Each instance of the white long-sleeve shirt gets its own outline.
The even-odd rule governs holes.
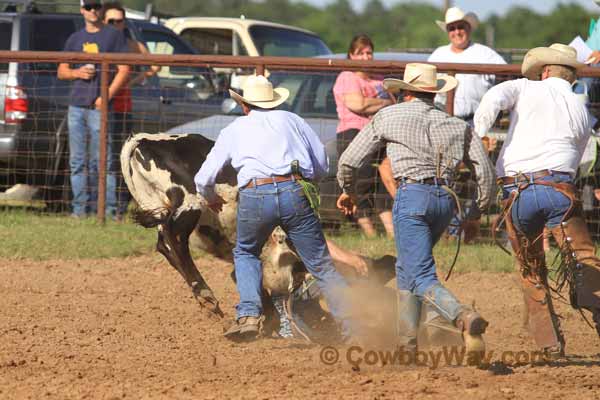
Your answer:
[[[459,83],[455,91],[454,110],[454,115],[463,118],[470,116],[475,112],[483,95],[495,84],[495,75],[475,74],[456,74],[456,78]],[[452,51],[451,44],[439,47],[429,56],[428,62],[459,63],[505,64],[505,60],[491,48],[477,43],[473,43],[461,52],[457,53]],[[446,94],[441,94],[436,96],[435,102],[443,106],[446,102]]]
[[[300,171],[305,178],[319,180],[328,173],[328,160],[324,146],[318,136],[302,118],[290,112],[277,110],[266,111],[252,110],[249,114],[238,118],[222,130],[213,148],[194,179],[197,191],[210,202],[215,198],[214,186],[218,174],[225,165],[230,164],[237,172],[238,187],[244,187],[251,179],[291,174],[291,161],[298,160]]]
[[[504,82],[490,89],[483,98],[474,118],[475,130],[480,137],[485,136],[494,123],[500,110],[511,110],[510,123],[506,139],[500,152],[496,165],[497,177],[516,175],[514,174],[547,170],[553,170],[575,174],[591,132],[593,118],[580,98],[572,92],[570,83],[560,78],[548,78],[542,81],[534,81],[522,79]]]

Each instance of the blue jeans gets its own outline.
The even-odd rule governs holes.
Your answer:
[[[99,154],[100,110],[70,106],[68,113],[69,141],[69,152],[70,177],[73,196],[72,203],[72,213],[82,216],[88,213],[95,213],[97,209],[98,172]],[[112,165],[112,156],[110,134],[108,134],[107,153],[106,213],[112,216],[116,211],[116,196],[115,192],[116,184],[115,176],[110,169]]]
[[[265,185],[240,190],[237,219],[237,242],[233,252],[237,285],[240,301],[236,308],[238,319],[245,316],[259,316],[262,312],[261,292],[262,288],[262,271],[260,257],[263,246],[275,227],[279,225],[285,231],[307,269],[317,280],[317,284],[326,297],[327,303],[333,316],[342,323],[344,334],[349,334],[349,313],[340,292],[347,287],[346,281],[335,269],[329,253],[320,223],[298,183],[290,181]]]
[[[520,192],[513,205],[511,213],[513,222],[516,228],[525,234],[528,238],[533,239],[542,234],[544,227],[552,228],[558,226],[571,204],[570,199],[550,186],[531,184]],[[570,175],[561,173],[538,179],[543,181],[566,182],[572,182]],[[517,190],[517,185],[507,185],[503,187],[503,198],[507,199],[511,192]]]
[[[432,253],[432,249],[448,226],[454,214],[455,202],[448,192],[438,185],[416,184],[404,183],[398,188],[393,210],[395,240],[398,256],[396,266],[397,284],[398,290],[409,290],[418,297],[429,301],[439,313],[452,322],[458,315],[462,307],[455,298],[446,288],[442,286],[437,277],[435,261]]]

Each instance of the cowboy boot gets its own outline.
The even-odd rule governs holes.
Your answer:
[[[506,220],[507,231],[520,271],[520,281],[527,310],[527,323],[529,331],[538,347],[542,349],[550,358],[563,357],[565,344],[558,318],[554,310],[547,281],[547,272],[542,240],[537,240],[532,243],[523,235],[517,232],[512,222],[509,214]]]
[[[452,323],[457,330],[462,336],[467,353],[477,357],[473,358],[475,364],[479,363],[485,351],[485,343],[482,336],[489,324],[479,313],[467,306],[460,304],[456,298],[450,291],[440,284],[436,284],[431,287],[425,292],[424,297],[443,318]]]
[[[256,340],[262,333],[264,320],[264,316],[251,316],[241,317],[235,321],[233,325],[224,333],[225,337],[235,342],[246,342]]]
[[[398,345],[405,348],[408,352],[416,352],[417,348],[417,339],[420,315],[421,307],[421,301],[413,294],[407,290],[397,290],[397,310],[398,314],[397,325]]]
[[[552,233],[564,254],[566,259],[574,259],[574,268],[575,286],[574,295],[572,299],[572,305],[576,308],[585,308],[593,312],[600,307],[600,260],[595,254],[595,248],[589,233],[585,220],[576,212],[574,216],[565,221],[558,227],[552,228]]]

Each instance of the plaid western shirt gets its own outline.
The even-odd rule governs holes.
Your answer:
[[[494,186],[494,171],[480,138],[473,134],[471,129],[467,123],[442,111],[435,108],[431,102],[417,98],[411,101],[384,108],[377,113],[366,127],[359,133],[339,159],[337,177],[339,183],[345,193],[353,193],[355,182],[355,170],[361,166],[370,154],[375,153],[381,146],[386,146],[387,155],[391,162],[393,174],[396,179],[403,177],[417,180],[436,177],[452,180],[459,162],[473,163],[480,188],[480,195],[478,201],[480,208],[485,209],[489,204]]]

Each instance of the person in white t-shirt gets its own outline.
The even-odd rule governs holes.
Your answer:
[[[523,293],[528,312],[529,329],[537,345],[550,355],[563,356],[565,342],[560,329],[559,319],[553,308],[551,291],[542,243],[543,228],[548,228],[554,237],[563,257],[555,278],[556,291],[568,286],[571,305],[577,309],[586,309],[592,312],[597,331],[600,336],[600,260],[595,254],[595,249],[584,218],[580,197],[574,182],[575,175],[591,131],[594,120],[585,105],[572,90],[572,84],[577,78],[577,72],[583,65],[577,61],[575,48],[562,44],[554,44],[549,47],[534,48],[525,55],[521,71],[526,78],[504,82],[494,87],[483,97],[474,119],[476,133],[481,137],[487,133],[501,110],[511,110],[510,126],[496,165],[498,182],[503,188],[503,217],[516,261],[520,268]]]
[[[428,62],[457,63],[506,64],[505,60],[491,48],[471,41],[471,32],[478,28],[478,17],[472,12],[466,13],[456,6],[447,10],[445,14],[445,21],[436,21],[437,25],[448,35],[449,44],[437,48],[428,58]],[[454,106],[454,115],[464,120],[472,126],[474,114],[482,97],[494,84],[495,77],[491,75],[465,74],[457,74],[456,78],[459,83],[455,91]],[[457,193],[461,201],[461,206],[464,211],[464,219],[460,220],[458,215],[454,217],[448,229],[449,237],[457,237],[463,233],[465,243],[474,242],[479,235],[481,212],[477,207],[474,200],[477,190],[476,185],[468,177],[470,172],[466,167],[462,169],[461,188]],[[446,101],[446,94],[437,95],[435,101],[437,107],[445,109]],[[483,141],[490,152],[493,148],[494,144],[489,141]]]
[[[461,63],[506,64],[505,60],[491,48],[471,41],[471,32],[477,28],[478,24],[477,16],[470,12],[465,14],[459,7],[453,7],[448,9],[445,15],[445,22],[436,21],[439,27],[447,33],[450,43],[437,48],[428,58],[428,62]],[[494,75],[457,74],[456,78],[459,83],[455,93],[454,108],[454,115],[471,123],[474,114],[482,97],[494,83]],[[445,98],[438,96],[435,101],[445,103]]]

